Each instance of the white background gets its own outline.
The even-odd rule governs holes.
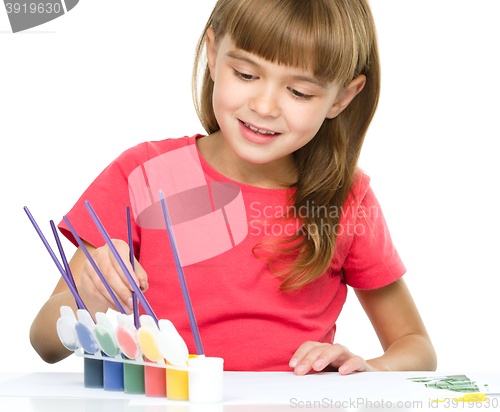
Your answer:
[[[382,205],[394,241],[408,269],[406,279],[438,353],[438,371],[499,371],[500,289],[498,258],[500,221],[498,199],[498,120],[500,87],[498,80],[500,30],[498,24],[500,4],[497,0],[459,1],[443,0],[371,0],[378,31],[384,81],[379,109],[368,133],[359,165],[372,177],[372,185]],[[1,206],[2,295],[0,305],[2,323],[0,337],[0,372],[81,371],[81,359],[70,358],[55,365],[44,364],[31,347],[28,339],[30,323],[49,295],[60,277],[22,209],[26,204],[49,235],[49,218],[58,222],[102,169],[122,151],[142,141],[184,136],[203,132],[191,103],[190,78],[195,44],[215,1],[105,0],[83,0],[70,12],[61,18],[25,32],[12,35],[6,14],[0,5],[0,72]],[[352,290],[338,322],[337,341],[367,359],[381,354],[380,345]],[[66,252],[71,255],[75,249],[66,241]]]

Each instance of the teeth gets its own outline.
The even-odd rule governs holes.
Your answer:
[[[277,132],[272,132],[260,129],[257,128],[248,124],[243,122],[243,123],[246,127],[259,134],[268,135],[273,135]]]

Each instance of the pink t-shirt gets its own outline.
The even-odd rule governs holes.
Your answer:
[[[184,138],[142,143],[124,152],[98,176],[67,215],[80,237],[96,247],[102,246],[104,242],[84,206],[85,199],[90,202],[111,237],[127,240],[126,207],[131,206],[134,218],[133,227],[134,252],[148,275],[149,288],[145,295],[158,318],[170,319],[185,340],[191,353],[196,353],[167,232],[158,220],[158,187],[163,190],[167,199],[172,199],[168,205],[185,275],[205,354],[225,358],[224,370],[245,371],[289,371],[288,363],[293,353],[305,341],[333,342],[336,322],[346,298],[347,285],[361,289],[372,289],[384,286],[400,278],[406,270],[393,244],[378,202],[369,184],[369,177],[359,171],[353,186],[355,197],[349,196],[341,212],[329,209],[328,213],[342,213],[336,249],[328,273],[298,291],[279,292],[281,280],[272,273],[265,259],[257,259],[251,249],[258,243],[298,228],[292,225],[286,226],[272,219],[286,211],[291,190],[266,189],[234,182],[214,170],[197,151],[195,141],[200,135]],[[304,213],[326,213],[311,206],[309,210],[295,211],[298,216]],[[65,223],[59,225],[63,234],[75,243]]]

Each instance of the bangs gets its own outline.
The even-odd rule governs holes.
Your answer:
[[[228,33],[236,47],[271,62],[312,71],[317,79],[326,83],[337,81],[345,87],[368,64],[369,44],[361,44],[361,39],[367,36],[366,28],[356,27],[349,17],[351,4],[346,1],[335,2],[320,0],[241,0],[237,1],[227,1],[218,16],[214,16],[213,27],[217,38]]]

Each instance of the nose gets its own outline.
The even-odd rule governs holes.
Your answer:
[[[268,117],[275,118],[279,117],[281,112],[278,95],[275,91],[269,88],[265,90],[259,90],[254,97],[250,100],[249,105],[250,109],[258,114],[262,117]]]

